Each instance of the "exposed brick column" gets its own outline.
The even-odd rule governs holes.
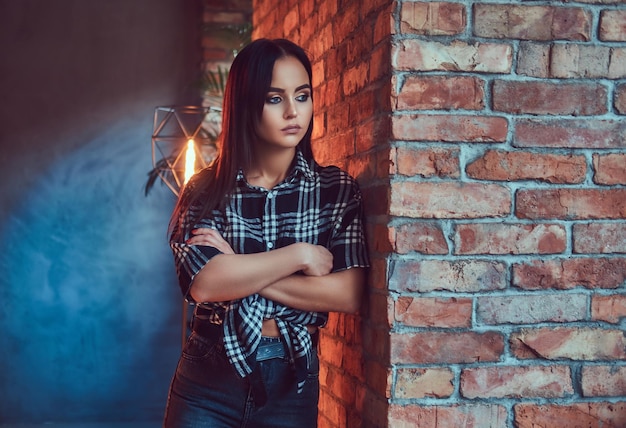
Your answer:
[[[616,426],[626,425],[625,340],[618,322],[624,317],[624,286],[626,279],[625,236],[626,197],[623,93],[620,79],[626,77],[624,13],[622,2],[586,2],[582,5],[532,5],[518,0],[499,5],[476,1],[452,2],[401,2],[394,11],[393,96],[397,101],[392,126],[396,170],[391,189],[391,225],[397,255],[390,255],[389,298],[392,378],[389,426],[446,426],[483,427],[569,426],[576,423]]]

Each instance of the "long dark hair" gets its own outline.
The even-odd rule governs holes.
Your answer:
[[[220,136],[219,155],[211,165],[194,176],[181,192],[170,222],[170,232],[174,235],[179,232],[178,223],[192,206],[200,207],[196,220],[200,219],[212,210],[223,208],[227,198],[235,188],[237,171],[242,167],[244,171],[253,164],[253,144],[258,140],[257,131],[261,118],[266,97],[270,87],[275,61],[285,57],[294,57],[302,63],[309,77],[309,82],[312,86],[312,69],[310,61],[306,53],[301,47],[286,39],[259,39],[252,42],[240,51],[235,58],[228,75],[224,96],[222,116],[222,131]],[[309,127],[298,147],[309,163],[313,163],[313,155],[311,147],[311,138],[313,123],[312,118]]]

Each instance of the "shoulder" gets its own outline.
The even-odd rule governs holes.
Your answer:
[[[324,167],[317,165],[315,169],[316,174],[319,179],[319,184],[322,191],[330,194],[337,198],[351,199],[357,196],[360,200],[360,192],[357,180],[345,171],[334,165]]]

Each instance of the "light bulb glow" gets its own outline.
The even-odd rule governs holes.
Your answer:
[[[185,164],[184,181],[186,185],[189,180],[195,173],[196,154],[195,151],[195,143],[193,139],[189,139],[187,143],[187,147],[185,155]]]

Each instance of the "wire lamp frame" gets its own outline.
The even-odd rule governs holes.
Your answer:
[[[213,106],[206,107],[200,106],[160,106],[155,108],[152,141],[152,160],[153,170],[172,192],[177,196],[185,183],[185,174],[187,151],[189,140],[193,140],[192,146],[194,151],[195,159],[194,172],[206,167],[215,157],[217,153],[216,139],[220,131],[221,119],[221,109]]]
[[[160,106],[155,108],[153,131],[151,145],[153,170],[158,176],[177,197],[185,183],[185,170],[189,167],[186,160],[190,149],[194,151],[195,163],[192,167],[191,174],[207,166],[217,155],[216,139],[220,132],[221,120],[221,109],[216,107],[188,106]],[[191,328],[190,305],[183,298],[182,307],[182,346],[184,346]]]

